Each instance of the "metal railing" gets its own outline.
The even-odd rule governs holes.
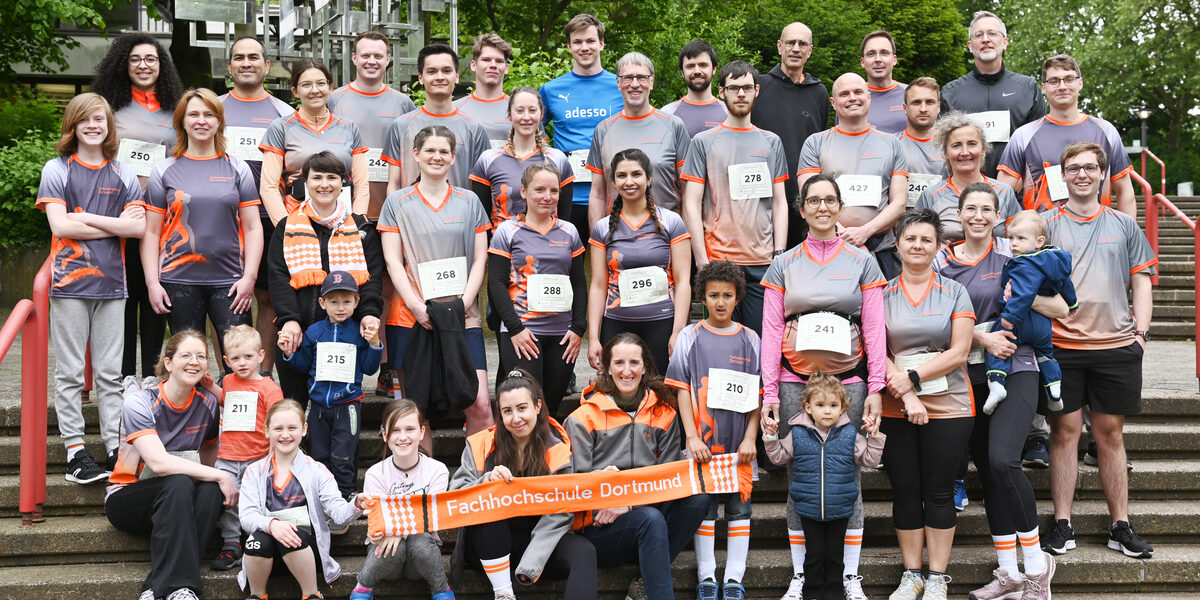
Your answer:
[[[0,363],[4,358],[20,333],[21,339],[22,376],[21,385],[21,432],[19,485],[20,491],[19,508],[22,518],[22,527],[29,527],[44,521],[43,508],[46,498],[47,454],[47,438],[49,299],[51,257],[47,257],[34,279],[32,298],[19,301],[0,330]]]

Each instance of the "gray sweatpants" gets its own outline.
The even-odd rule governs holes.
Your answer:
[[[413,534],[400,541],[394,556],[384,557],[375,556],[375,545],[369,545],[365,563],[357,578],[358,585],[373,589],[383,580],[396,580],[402,577],[411,580],[424,580],[428,582],[431,594],[443,592],[449,587],[440,548],[431,534]]]
[[[94,390],[92,396],[98,404],[101,435],[107,452],[117,448],[122,404],[122,391],[120,386],[121,366],[124,344],[123,332],[125,299],[98,300],[50,297],[51,340],[55,356],[55,408],[60,435],[67,448],[83,444],[85,424],[82,412],[81,395],[84,385],[85,356],[90,342]],[[102,464],[105,457],[98,457]]]
[[[223,543],[228,544],[239,543],[242,533],[238,511],[238,506],[225,507],[218,521]],[[256,460],[240,461],[235,461],[218,458],[215,463],[214,467],[233,476],[236,483],[240,487],[245,469]]]
[[[790,419],[803,410],[803,398],[806,387],[804,383],[779,381],[780,416],[780,425],[778,434],[781,439],[790,432],[791,426],[787,424]],[[865,382],[849,383],[844,386],[850,398],[850,405],[847,410],[847,414],[855,428],[861,428],[865,402],[868,388]],[[864,515],[861,487],[861,470],[856,466],[855,473],[855,482],[859,492],[854,505],[854,510],[848,521],[847,529],[863,529]],[[787,501],[787,524],[789,529],[796,531],[803,531],[800,516],[795,512],[793,501],[789,494]]]

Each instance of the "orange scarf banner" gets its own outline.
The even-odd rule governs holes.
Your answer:
[[[372,496],[365,498],[368,512],[368,535],[402,536],[452,529],[502,520],[514,517],[587,511],[636,505],[654,504],[699,494],[738,493],[744,502],[751,495],[753,470],[750,464],[738,465],[737,454],[718,454],[705,464],[684,460],[623,471],[604,470],[596,472],[517,478],[510,483],[499,480],[461,489],[428,495],[390,496]]]

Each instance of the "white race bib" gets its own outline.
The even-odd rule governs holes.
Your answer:
[[[1045,174],[1048,194],[1053,201],[1060,201],[1068,198],[1069,194],[1067,185],[1064,180],[1061,165],[1055,165],[1045,168]]]
[[[910,173],[908,177],[907,208],[911,208],[915,206],[922,192],[930,186],[942,180],[942,175],[918,173]]]
[[[990,111],[969,114],[969,118],[983,129],[985,141],[986,143],[1009,142],[1011,131],[1011,118],[1008,110]]]
[[[728,165],[729,187],[730,196],[735,200],[746,200],[768,198],[772,196],[772,187],[773,183],[766,163],[762,162]]]
[[[254,127],[226,126],[224,132],[227,143],[226,150],[228,155],[236,157],[244,161],[262,161],[263,157],[259,145],[266,129]]]
[[[590,149],[582,149],[568,153],[568,160],[572,169],[575,178],[575,182],[586,183],[591,183],[593,173],[586,168],[587,159]]]
[[[527,288],[528,310],[532,312],[565,312],[571,310],[573,299],[573,289],[572,289],[569,275],[533,274],[528,277]]]
[[[498,140],[494,139],[489,140],[490,148],[493,149],[499,148],[506,144],[508,140],[502,139]]]
[[[258,393],[253,391],[225,391],[224,407],[222,417],[222,426],[224,432],[242,432],[255,431],[258,406]]]
[[[422,295],[426,300],[451,296],[459,296],[464,294],[468,273],[466,256],[462,256],[424,262],[418,265],[418,272]]]
[[[760,380],[758,375],[726,369],[711,368],[708,372],[707,398],[706,403],[708,408],[727,410],[740,413],[746,413],[759,408],[759,400]]]
[[[847,318],[828,312],[814,312],[801,316],[797,319],[796,346],[796,351],[813,350],[821,350],[835,352],[849,356],[851,352],[851,324]]]
[[[983,364],[985,361],[984,353],[985,349],[981,346],[971,348],[968,356],[967,363],[972,365],[979,364]],[[975,325],[974,332],[986,333],[990,332],[993,325],[994,321],[987,321]]]
[[[368,167],[368,180],[371,182],[388,182],[388,163],[382,159],[382,148],[369,148],[365,154]]]
[[[622,307],[635,307],[660,302],[669,298],[669,285],[666,271],[660,267],[650,266],[623,270],[618,279],[618,287]]]
[[[862,206],[874,208],[879,208],[882,192],[882,177],[877,175],[866,175],[844,174],[836,178],[845,206]]]
[[[316,347],[316,357],[315,380],[333,382],[350,383],[355,382],[357,349],[354,344],[335,342],[317,342]]]
[[[117,160],[133,167],[137,175],[148,177],[151,173],[154,165],[166,158],[166,149],[164,145],[125,138],[120,141]]]
[[[267,511],[265,515],[269,518],[275,518],[292,524],[298,527],[311,529],[312,525],[307,506],[298,506],[290,508],[273,511]]]
[[[916,368],[932,360],[939,353],[922,353],[918,354],[896,357],[895,362],[898,369],[903,372]],[[921,381],[918,396],[941,393],[947,391],[948,387],[946,376],[943,376],[932,379]]]
[[[199,451],[194,450],[183,450],[179,451],[168,451],[168,454],[188,460],[195,463],[200,463]],[[140,481],[158,476],[151,470],[148,464],[143,464],[142,470],[139,476]]]

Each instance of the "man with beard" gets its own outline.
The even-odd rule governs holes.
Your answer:
[[[733,61],[720,70],[721,94],[729,114],[721,125],[698,134],[691,143],[681,177],[684,181],[684,216],[691,238],[694,259],[699,270],[712,260],[728,260],[739,265],[747,279],[746,295],[734,311],[734,319],[761,334],[764,292],[760,282],[775,255],[785,250],[788,216],[784,184],[789,177],[785,151],[779,136],[751,125],[750,116],[759,90],[757,70],[744,61]]]
[[[907,199],[910,207],[914,206],[924,189],[941,180],[946,172],[942,150],[934,142],[934,125],[938,118],[940,109],[939,96],[939,86],[932,77],[921,77],[914,80],[905,89],[903,96],[907,127],[897,135],[902,146],[909,175]]]
[[[715,51],[706,41],[698,39],[690,42],[683,47],[680,53],[679,63],[688,91],[684,97],[661,108],[662,112],[679,117],[686,126],[689,136],[693,138],[702,131],[718,126],[727,116],[726,106],[712,94],[711,85],[718,63]]]

